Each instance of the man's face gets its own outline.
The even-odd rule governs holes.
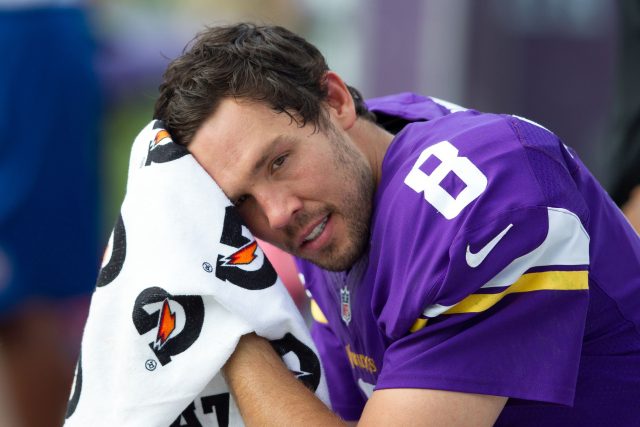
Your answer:
[[[364,253],[368,240],[374,184],[370,163],[354,145],[345,131],[335,124],[332,118],[327,130],[315,132],[312,125],[300,127],[285,114],[278,114],[263,103],[242,100],[224,99],[210,118],[205,121],[194,137],[189,148],[199,162],[238,207],[238,211],[253,234],[295,255],[306,259],[326,269],[340,271],[348,268]]]

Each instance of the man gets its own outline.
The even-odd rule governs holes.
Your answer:
[[[184,144],[232,200],[253,234],[297,256],[312,300],[315,323],[312,331],[325,367],[333,408],[343,420],[378,425],[632,425],[640,419],[636,403],[640,393],[640,244],[638,237],[575,155],[545,128],[518,117],[479,113],[430,98],[405,94],[369,101],[367,109],[357,91],[347,86],[327,65],[315,47],[285,29],[243,24],[206,29],[167,69],[155,113],[179,144]],[[244,337],[224,370],[247,425],[338,425],[342,423],[289,374],[265,340],[252,335]]]

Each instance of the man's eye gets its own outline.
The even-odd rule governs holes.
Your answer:
[[[288,154],[287,154],[280,156],[275,159],[272,164],[272,171],[274,171],[280,168],[285,162],[288,156]]]

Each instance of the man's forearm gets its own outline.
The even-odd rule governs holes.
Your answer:
[[[322,426],[339,426],[346,425],[309,390],[291,374],[267,341],[253,334],[249,334],[242,337],[235,351],[224,368],[225,377],[247,426],[285,426],[289,425]]]

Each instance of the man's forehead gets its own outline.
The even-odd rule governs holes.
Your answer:
[[[224,98],[210,116],[205,120],[199,130],[205,130],[218,137],[232,140],[257,137],[261,140],[272,138],[279,133],[287,132],[294,128],[298,128],[298,123],[291,119],[291,115],[276,111],[267,103],[240,98]]]
[[[231,138],[235,136],[241,138],[245,135],[249,134],[262,123],[269,119],[272,119],[273,114],[267,106],[261,103],[242,99],[224,98],[210,115],[203,123],[198,132],[202,131],[210,134],[214,134],[219,138]]]
[[[288,128],[289,120],[281,115],[276,113],[263,103],[245,100],[225,99],[220,104],[214,113],[207,119],[196,133],[189,147],[193,155],[226,192],[229,186],[233,186],[254,174],[265,165],[276,146],[289,139],[283,133]]]

